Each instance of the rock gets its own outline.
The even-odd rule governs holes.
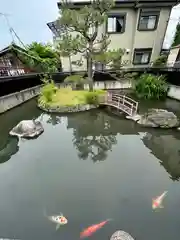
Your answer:
[[[120,230],[119,230],[114,233],[113,234],[110,239],[111,240],[134,240],[134,238],[128,233],[124,231]]]
[[[136,122],[140,120],[141,119],[141,115],[137,114],[132,116],[127,115],[126,118],[127,119],[132,120]]]
[[[33,138],[39,136],[44,130],[42,125],[40,121],[30,120],[23,120],[11,130],[9,134],[12,136],[16,136],[24,138]]]
[[[167,110],[161,109],[149,109],[148,112],[141,116],[140,120],[137,121],[137,123],[144,126],[145,127],[163,128],[171,128],[178,127],[179,125],[179,121],[176,115],[172,112],[168,112]]]

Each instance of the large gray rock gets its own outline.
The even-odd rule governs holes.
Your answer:
[[[163,128],[174,128],[179,126],[179,121],[176,115],[172,112],[168,112],[167,110],[161,109],[150,109],[148,112],[143,115],[141,115],[141,118],[136,122],[139,124],[145,127]]]
[[[111,240],[134,240],[134,238],[128,233],[124,231],[120,230],[119,230],[114,233],[113,234],[110,239]]]
[[[33,138],[39,136],[44,130],[42,125],[40,121],[30,120],[23,120],[11,130],[9,134],[12,136],[16,136],[24,138]]]

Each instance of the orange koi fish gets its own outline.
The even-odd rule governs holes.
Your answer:
[[[154,199],[152,199],[152,209],[163,208],[164,208],[162,204],[162,202],[167,193],[167,191],[166,191],[161,194],[161,195]]]
[[[98,230],[104,226],[107,222],[111,220],[112,219],[108,219],[104,221],[97,224],[95,224],[91,226],[90,226],[80,233],[80,238],[83,238],[91,236],[93,234]]]

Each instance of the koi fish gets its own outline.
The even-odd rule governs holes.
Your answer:
[[[152,209],[160,208],[164,208],[164,205],[163,207],[162,202],[168,191],[166,191],[161,194],[161,195],[154,199],[152,199]]]
[[[98,230],[104,226],[107,222],[111,220],[112,219],[108,219],[104,221],[97,224],[92,225],[87,228],[80,233],[80,238],[83,238],[91,236],[93,234]]]
[[[62,213],[59,214],[61,215],[56,215],[48,216],[46,215],[47,218],[52,222],[56,223],[57,225],[56,226],[56,230],[58,230],[61,225],[64,225],[68,223],[68,220],[64,217]]]

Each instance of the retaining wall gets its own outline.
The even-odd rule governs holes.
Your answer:
[[[6,112],[7,111],[31,99],[35,97],[39,94],[40,90],[40,89],[42,85],[38,85],[40,86],[37,86],[20,91],[21,92],[17,92],[4,96],[0,97],[0,113]],[[130,81],[124,81],[120,82],[114,81],[109,81],[101,82],[103,81],[97,82],[99,81],[95,82],[94,83],[94,89],[125,89],[133,87]],[[180,100],[180,86],[172,85],[170,85],[170,88],[167,96],[177,100]],[[71,86],[70,84],[66,84],[62,83],[60,84],[56,84],[60,87],[66,87]],[[84,87],[85,89],[89,89],[88,84],[85,84]]]
[[[180,100],[180,86],[172,85],[170,85],[169,92],[168,93],[168,97],[170,97],[177,100]]]
[[[0,113],[6,112],[7,111],[29,100],[35,97],[39,94],[41,85],[39,86],[38,86],[26,89],[19,92],[17,92],[4,96],[0,97]]]

